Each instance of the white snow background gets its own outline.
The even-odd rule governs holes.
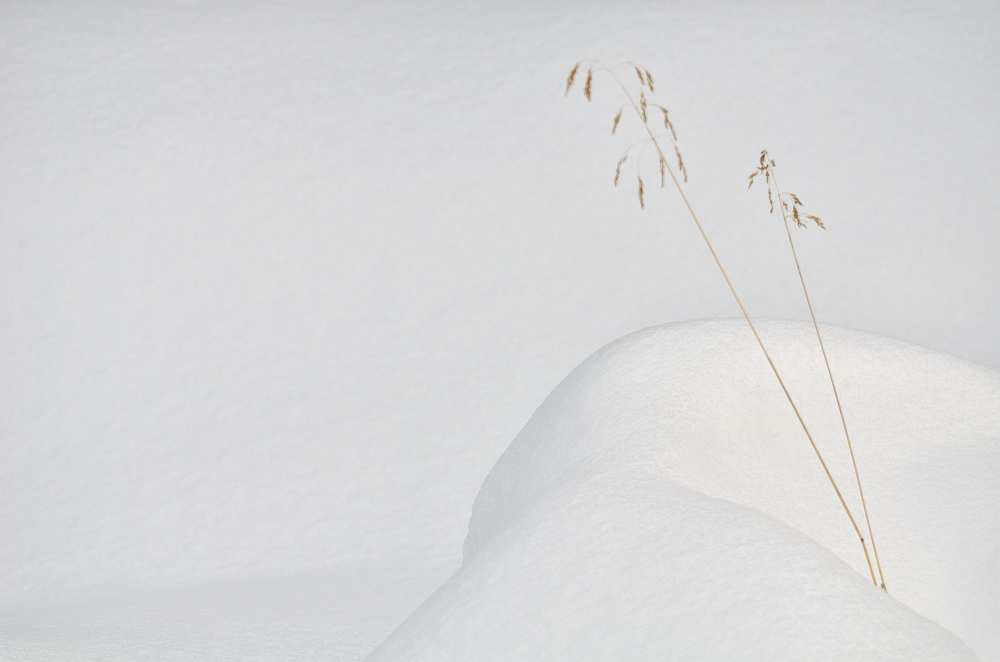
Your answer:
[[[998,15],[994,3],[419,3],[116,3],[22,2],[0,6],[0,470],[0,653],[15,659],[361,659],[458,567],[474,498],[490,468],[544,398],[584,358],[612,339],[661,322],[734,315],[735,310],[675,195],[653,191],[647,211],[639,212],[633,189],[611,190],[610,179],[624,143],[608,133],[618,101],[599,79],[593,104],[561,97],[565,72],[580,57],[640,60],[656,74],[661,99],[671,108],[691,175],[688,191],[756,316],[801,319],[804,313],[779,226],[744,182],[760,148],[772,150],[786,186],[827,219],[830,231],[799,233],[801,249],[822,321],[912,342],[996,369],[1000,366],[997,247]]]

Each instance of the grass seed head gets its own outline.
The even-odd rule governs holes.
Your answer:
[[[793,206],[791,212],[792,217],[797,226],[801,228],[806,227],[801,219],[798,206]]]
[[[665,128],[669,130],[674,141],[678,139],[672,123],[669,117],[669,112],[667,108],[661,105],[656,105],[661,111],[663,115],[664,124]]]
[[[573,66],[568,75],[566,80],[564,96],[567,96],[571,89],[575,81],[580,65],[579,61]]]
[[[614,186],[617,187],[619,183],[623,166],[626,161],[628,157],[628,153],[627,153],[621,157],[617,163],[616,168],[615,174],[613,182]]]
[[[817,215],[813,214],[809,214],[805,217],[810,220],[819,228],[825,230],[826,226],[822,219]]]
[[[584,96],[589,103],[592,99],[592,88],[593,74],[592,69],[588,69],[586,78],[584,86]]]
[[[676,157],[678,164],[678,170],[682,173],[685,184],[688,182],[688,174],[683,159],[682,155],[677,145],[675,143],[674,148]]]
[[[807,221],[811,222],[821,229],[826,229],[826,225],[818,215],[812,214],[804,214],[802,210],[804,204],[800,197],[794,192],[778,192],[776,180],[772,175],[772,171],[776,166],[775,160],[771,158],[766,150],[762,150],[759,155],[758,166],[749,176],[748,191],[758,174],[763,174],[767,182],[768,188],[768,200],[770,213],[774,212],[776,197],[783,216],[787,223],[786,213],[797,228],[808,228]]]
[[[618,112],[613,119],[613,124],[611,132],[613,136],[614,135],[621,121],[622,117],[623,109],[620,108]]]

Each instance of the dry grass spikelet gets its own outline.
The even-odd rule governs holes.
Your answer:
[[[640,100],[639,104],[640,110],[640,114],[644,123],[648,122],[647,116],[647,112],[648,102],[645,95],[643,91],[640,91]]]
[[[759,157],[759,165],[762,170],[770,166],[774,167],[776,164],[774,160],[769,158],[767,150],[762,150]]]
[[[580,65],[579,61],[573,66],[568,75],[566,80],[564,96],[567,96],[571,89],[575,81]]]
[[[643,69],[644,75],[645,73],[646,83],[649,88],[651,92],[655,92],[654,81],[652,75],[649,70]]]
[[[659,104],[658,107],[661,111],[663,115],[664,123],[665,128],[669,130],[671,134],[672,138],[676,143],[677,140],[677,135],[674,126],[671,121],[669,115],[669,110],[665,107]]]
[[[592,100],[592,89],[593,73],[592,69],[588,69],[586,78],[584,86],[584,96],[588,102]]]
[[[814,222],[817,227],[824,230],[826,229],[826,226],[822,219],[817,215],[813,214],[807,214],[806,218]]]
[[[678,164],[678,170],[682,173],[685,184],[688,182],[688,174],[683,159],[682,155],[675,143],[674,148],[676,157]]]
[[[617,163],[613,183],[616,188],[619,183],[623,166],[626,161],[628,157],[628,153],[627,153],[621,157]]]
[[[638,182],[638,195],[641,209],[645,209],[645,189],[643,180],[641,176],[637,176]]]
[[[634,65],[634,69],[639,80],[640,86],[644,86],[646,83],[646,79],[644,76],[643,71],[638,65]]]
[[[621,107],[618,112],[613,119],[613,124],[611,132],[613,136],[614,135],[621,121],[622,117],[623,110]]]
[[[661,156],[659,160],[659,165],[661,184],[661,188],[664,188],[666,183],[666,175],[667,163],[665,159]]]
[[[791,210],[793,220],[799,228],[806,226],[801,219],[798,206],[794,205]]]

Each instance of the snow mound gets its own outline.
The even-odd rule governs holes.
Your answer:
[[[542,404],[490,473],[476,499],[460,570],[371,655],[371,660],[500,659],[814,660],[818,659],[929,660],[1000,659],[1000,638],[991,615],[1000,593],[1000,518],[994,505],[1000,496],[994,477],[1000,465],[1000,377],[994,372],[896,341],[835,328],[824,330],[855,443],[890,595],[873,589],[856,539],[778,387],[741,321],[720,321],[663,326],[633,334],[598,351],[574,371]],[[761,330],[854,511],[861,515],[844,442],[811,327],[796,323],[765,323]]]

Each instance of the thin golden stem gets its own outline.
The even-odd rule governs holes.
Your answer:
[[[791,395],[775,363],[765,345],[730,277],[705,230],[667,159],[656,137],[642,117],[641,111],[632,96],[614,72],[605,69],[613,78],[630,104],[650,138],[660,158],[667,162],[665,167],[689,214],[721,274],[743,317],[768,363],[809,442],[855,533],[861,542],[870,573],[874,582],[874,576],[864,537],[812,435],[799,409]]]
[[[879,585],[883,591],[887,591],[884,575],[870,519],[869,511],[851,438],[837,387],[823,339],[800,262],[775,172],[771,168],[770,173],[793,259],[824,362],[835,400],[851,461],[862,506],[869,538],[871,542],[879,577]],[[876,583],[873,571],[871,575],[873,583]],[[870,560],[868,570],[872,571]]]

